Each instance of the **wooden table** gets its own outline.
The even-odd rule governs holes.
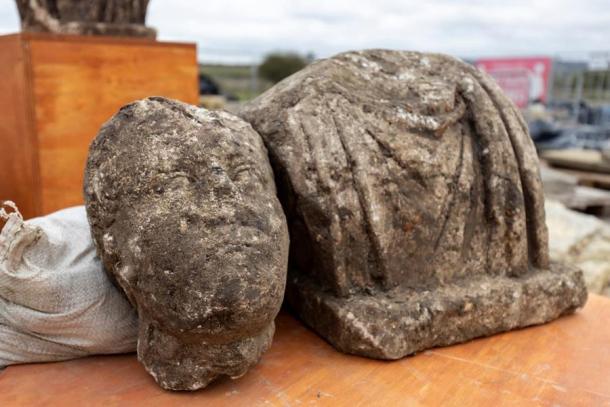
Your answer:
[[[258,366],[241,379],[222,381],[196,393],[172,393],[161,390],[137,362],[134,355],[94,357],[62,363],[14,366],[0,373],[0,406],[40,405],[80,406],[95,405],[145,405],[149,406],[194,405],[212,406],[217,405],[245,406],[266,405],[398,406],[403,405],[482,405],[489,406],[512,405],[517,406],[540,405],[610,406],[610,299],[592,295],[584,310],[549,324],[477,340],[465,344],[424,352],[416,356],[393,362],[375,361],[339,353],[286,313],[280,313],[274,344]]]

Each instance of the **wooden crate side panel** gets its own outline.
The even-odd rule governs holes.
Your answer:
[[[29,81],[29,59],[27,49],[27,44],[20,35],[0,36],[0,192],[0,200],[12,200],[16,202],[24,217],[29,218],[38,215],[41,206],[38,182],[38,158],[32,120],[33,114],[31,98],[31,85]]]
[[[60,41],[36,37],[32,39],[32,60],[36,106],[36,128],[39,142],[43,213],[47,213],[70,206],[82,204],[82,191],[83,173],[89,145],[103,123],[109,119],[124,104],[149,96],[157,95],[173,98],[195,104],[198,100],[196,46],[158,44],[153,42],[125,42]]]

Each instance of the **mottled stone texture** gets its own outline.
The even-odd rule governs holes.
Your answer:
[[[150,0],[16,0],[23,31],[38,32],[47,32],[59,34],[128,36],[156,38],[156,30],[145,26],[146,11]]]
[[[284,215],[278,200],[266,150],[258,134],[244,121],[228,113],[209,111],[162,98],[149,98],[125,106],[103,126],[90,148],[85,177],[85,197],[88,216],[96,246],[104,265],[137,308],[140,322],[138,344],[138,358],[163,388],[178,390],[195,390],[222,376],[239,377],[255,364],[270,345],[274,330],[274,318],[279,310],[284,293],[288,255],[288,232]]]
[[[522,117],[489,76],[456,59],[436,54],[374,50],[345,53],[313,64],[275,86],[245,107],[240,114],[261,134],[269,151],[281,199],[288,219],[291,238],[291,258],[286,299],[302,319],[341,351],[392,360],[433,346],[446,345],[523,326],[546,322],[585,304],[587,294],[580,271],[549,262],[547,233],[537,155]]]

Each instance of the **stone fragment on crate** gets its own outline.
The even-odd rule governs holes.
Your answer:
[[[149,0],[90,0],[86,1],[78,0],[15,0],[19,12],[22,30],[26,32],[45,32],[57,34],[121,36],[142,37],[154,39],[156,35],[156,30],[145,25],[146,14]]]

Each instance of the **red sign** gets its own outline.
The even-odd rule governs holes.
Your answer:
[[[552,62],[551,58],[545,57],[527,57],[525,58],[504,58],[480,59],[476,61],[476,66],[491,75],[511,100],[520,108],[526,107],[529,103],[538,100],[546,103],[548,96],[548,86]]]

